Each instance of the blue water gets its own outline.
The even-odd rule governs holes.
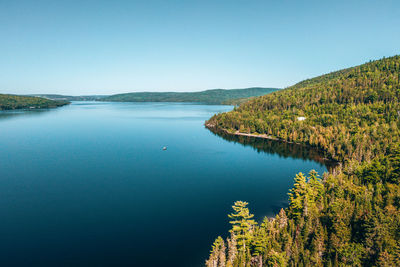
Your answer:
[[[71,105],[56,109],[43,111],[24,111],[0,112],[0,265],[75,266],[201,266],[207,257],[213,240],[219,235],[226,234],[229,229],[227,214],[231,212],[231,206],[235,200],[244,200],[250,203],[249,207],[259,221],[263,216],[271,216],[287,204],[287,193],[297,172],[307,172],[313,168],[321,173],[327,170],[324,165],[310,159],[297,149],[277,144],[261,144],[253,145],[251,140],[228,140],[212,133],[203,126],[204,121],[215,113],[229,111],[233,107],[174,103],[122,103],[76,102]]]

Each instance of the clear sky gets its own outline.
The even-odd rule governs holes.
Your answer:
[[[34,1],[0,0],[0,92],[19,94],[39,93],[84,94],[104,94],[139,91],[195,91],[214,88],[239,88],[255,86],[276,87],[286,87],[304,79],[347,67],[357,65],[373,59],[400,54],[400,0],[327,1],[249,0],[202,0],[197,1],[183,0],[103,1],[65,0]]]

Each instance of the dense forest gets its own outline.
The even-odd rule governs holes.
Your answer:
[[[302,143],[325,152],[325,157],[341,162],[339,166],[321,177],[313,170],[307,175],[300,173],[294,178],[294,185],[289,194],[289,207],[280,211],[275,218],[266,218],[261,222],[255,222],[246,202],[238,201],[234,203],[232,212],[229,216],[232,227],[227,238],[218,237],[213,244],[210,256],[206,262],[206,266],[400,266],[400,101],[400,56],[394,56],[306,80],[283,90],[251,100],[229,112],[215,115],[206,123],[207,127],[230,133],[249,133],[277,138],[285,142]]]
[[[29,108],[52,108],[61,106],[65,105],[69,103],[68,101],[56,101],[48,99],[37,97],[22,96],[5,94],[0,94],[0,110],[24,109]]]
[[[119,94],[99,99],[101,101],[131,102],[191,102],[209,104],[236,104],[236,102],[232,102],[230,101],[237,100],[242,103],[244,99],[257,96],[261,96],[279,90],[275,88],[267,88],[253,87],[255,88],[237,89],[231,89],[227,90],[223,89],[216,89],[197,92],[142,92]]]

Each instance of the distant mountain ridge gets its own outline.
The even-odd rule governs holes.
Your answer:
[[[108,96],[109,95],[91,95],[73,96],[69,95],[53,94],[32,94],[26,96],[40,97],[52,100],[56,100],[73,101],[95,101]]]
[[[279,90],[278,88],[274,88],[252,87],[253,88],[235,89],[213,89],[197,92],[137,92],[113,95],[98,99],[100,101],[125,102],[192,102],[208,104],[225,104],[232,100],[241,99],[265,95],[273,92]]]

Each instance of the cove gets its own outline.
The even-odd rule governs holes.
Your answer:
[[[231,110],[232,106],[205,105],[182,103],[130,103],[74,102],[70,105],[53,110],[0,112],[0,236],[0,265],[75,266],[202,266],[209,253],[210,245],[219,233],[225,233],[230,229],[228,214],[234,201],[239,200],[247,201],[257,220],[261,220],[265,216],[272,216],[287,205],[287,194],[296,173],[301,172],[307,173],[313,168],[321,174],[328,168],[313,152],[286,144],[249,138],[238,138],[216,135],[204,127],[204,122],[214,114]]]

